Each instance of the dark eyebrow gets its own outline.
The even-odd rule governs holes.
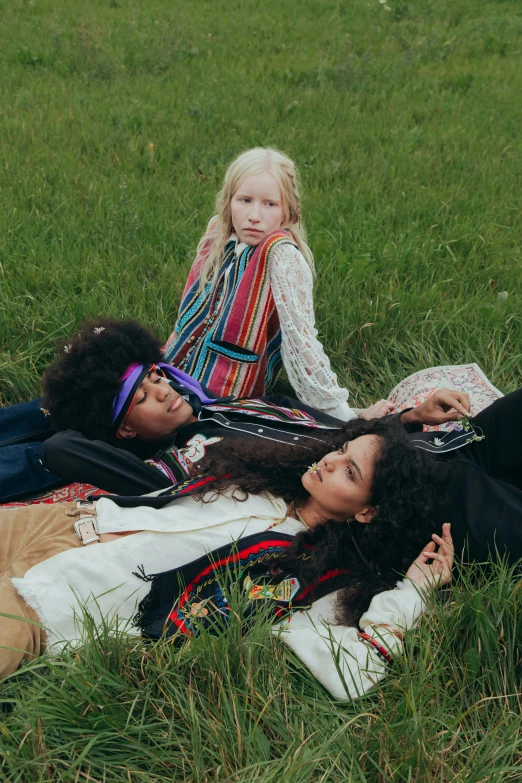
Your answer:
[[[359,475],[360,479],[363,480],[362,474],[360,468],[353,458],[350,458],[349,462],[355,469]]]

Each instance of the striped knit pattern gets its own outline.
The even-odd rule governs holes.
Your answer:
[[[238,413],[266,420],[277,421],[283,423],[299,423],[301,426],[331,430],[339,428],[337,427],[320,423],[309,414],[302,410],[285,408],[259,399],[249,398],[245,400],[241,399],[226,403],[205,404],[205,411],[212,411],[226,413]]]
[[[279,243],[294,241],[286,231],[277,231],[267,237],[256,247],[247,247],[236,257],[234,240],[227,244],[215,284],[208,284],[202,294],[199,290],[199,272],[209,245],[204,245],[202,256],[197,257],[190,272],[174,330],[165,347],[165,361],[188,373],[219,397],[233,396],[238,397],[263,396],[281,369],[281,335],[279,321],[271,289],[268,261],[271,250]]]

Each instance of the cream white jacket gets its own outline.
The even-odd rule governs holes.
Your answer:
[[[82,606],[86,607],[96,620],[118,618],[119,628],[125,626],[131,634],[137,632],[130,624],[139,602],[149,591],[150,585],[133,574],[141,565],[146,573],[159,573],[185,564],[208,552],[243,536],[261,532],[277,523],[277,531],[294,535],[304,528],[302,523],[286,516],[286,504],[278,498],[251,496],[244,503],[222,496],[213,502],[204,504],[188,495],[159,510],[146,507],[123,509],[107,498],[97,502],[98,527],[100,532],[143,531],[111,542],[68,550],[34,566],[21,578],[13,578],[12,582],[24,599],[37,613],[46,630],[49,649],[58,652],[65,643],[81,641]],[[315,602],[309,611],[295,613],[289,621],[275,626],[274,631],[289,646],[336,699],[350,699],[369,689],[385,672],[385,666],[373,649],[359,639],[356,629],[335,625],[335,593]],[[401,642],[387,626],[404,630],[413,626],[422,611],[422,602],[416,590],[407,583],[400,583],[397,589],[383,593],[374,598],[360,625],[374,637],[378,633],[383,645],[392,653],[400,649]],[[377,630],[372,627],[385,624]]]

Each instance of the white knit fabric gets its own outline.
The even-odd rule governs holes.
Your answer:
[[[271,287],[280,322],[282,339],[281,353],[286,372],[299,400],[342,420],[353,419],[356,415],[347,403],[348,391],[340,387],[322,345],[317,338],[313,301],[313,280],[312,273],[301,252],[292,244],[285,243],[275,246],[270,255]]]

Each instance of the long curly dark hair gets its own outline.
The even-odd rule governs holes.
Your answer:
[[[134,320],[119,320],[105,317],[87,322],[78,327],[73,337],[44,373],[43,382],[44,397],[43,406],[49,410],[54,428],[58,430],[74,429],[91,439],[110,440],[112,433],[112,407],[114,398],[121,388],[121,376],[130,364],[150,364],[162,360],[161,342],[144,327]]]
[[[349,570],[337,606],[338,622],[348,625],[356,624],[374,595],[393,586],[430,539],[434,531],[433,520],[435,506],[440,500],[447,474],[446,466],[426,452],[413,447],[401,423],[394,416],[371,420],[353,419],[340,430],[323,432],[320,443],[311,451],[266,440],[254,439],[234,442],[233,450],[224,442],[214,447],[211,455],[197,464],[198,472],[222,477],[205,486],[199,496],[208,502],[214,495],[232,491],[236,500],[245,500],[249,494],[269,493],[299,506],[304,504],[309,496],[302,484],[301,477],[310,464],[349,441],[365,435],[378,436],[380,446],[374,469],[369,502],[378,509],[376,515],[368,525],[348,520],[346,524],[331,521],[298,535],[289,550],[287,564],[304,584],[316,584],[321,575],[333,567]],[[309,543],[313,545],[312,557],[305,560],[299,557]]]

